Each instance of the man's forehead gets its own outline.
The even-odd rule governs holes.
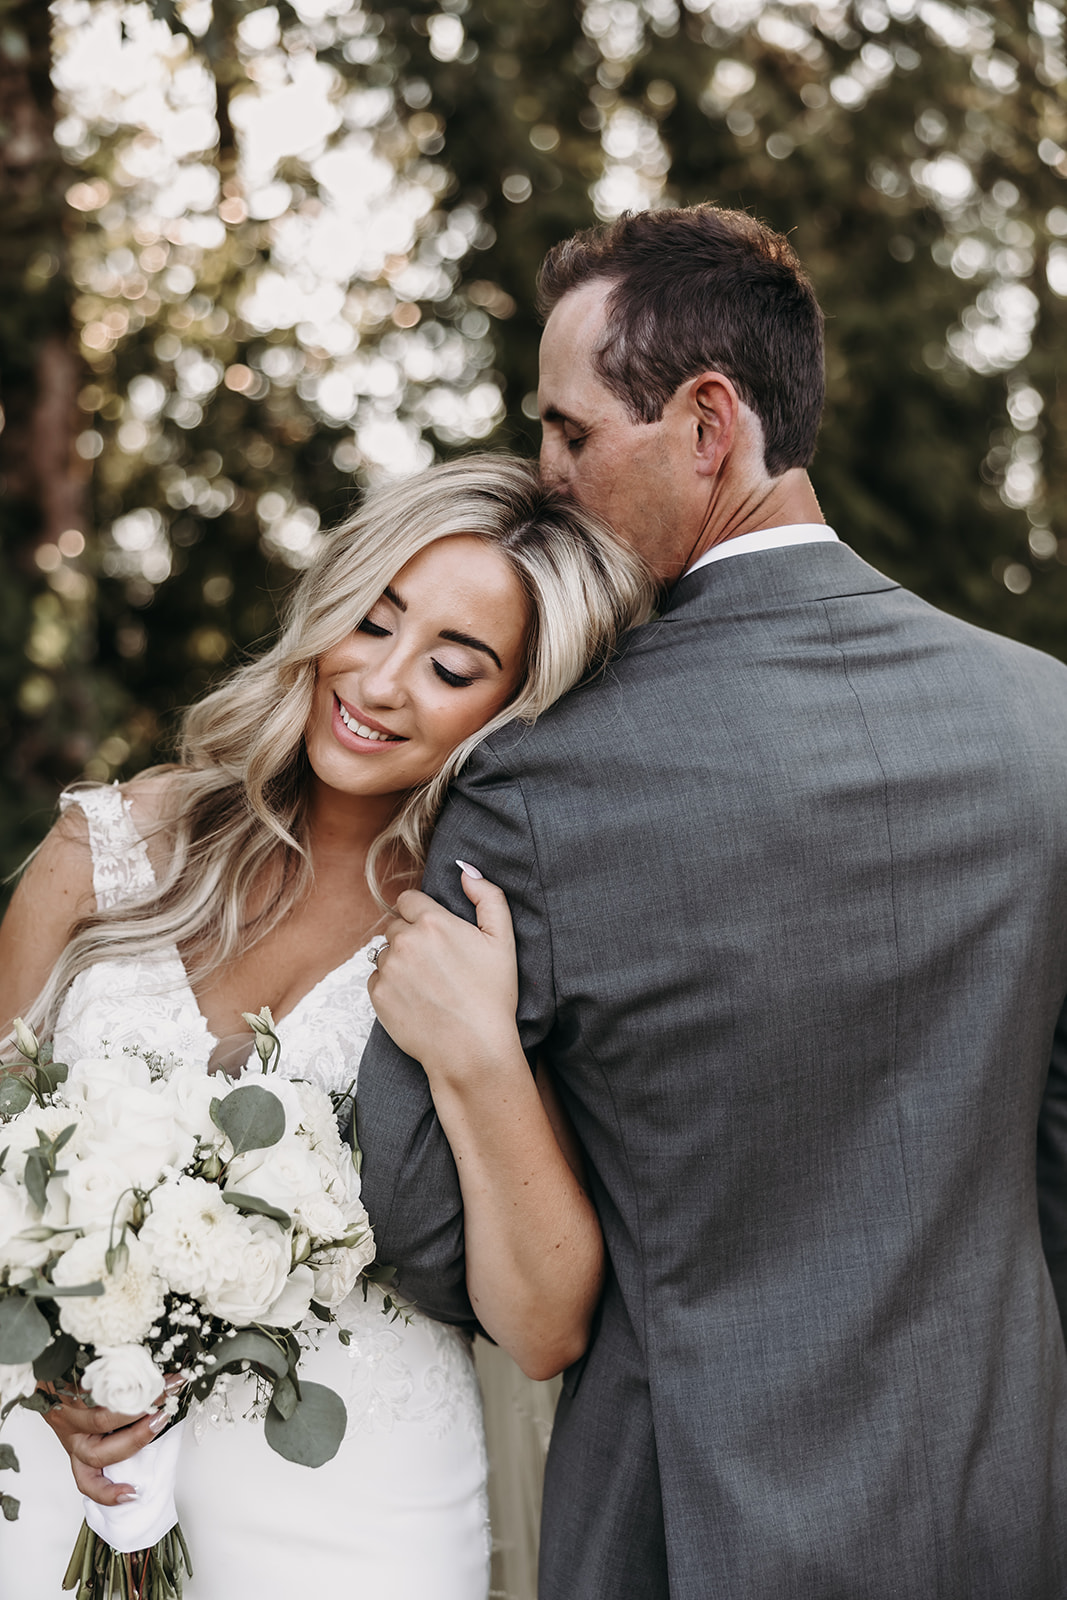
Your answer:
[[[606,279],[573,289],[557,303],[547,321],[540,345],[540,393],[542,417],[552,420],[572,415],[575,408],[594,403],[598,392],[604,387],[593,365],[593,358],[603,328],[605,300],[612,286]]]

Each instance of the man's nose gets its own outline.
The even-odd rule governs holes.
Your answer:
[[[549,434],[543,434],[540,448],[539,463],[542,478],[547,486],[557,490],[565,490],[567,486],[566,454]]]

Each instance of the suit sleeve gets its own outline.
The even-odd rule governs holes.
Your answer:
[[[1043,1246],[1058,1304],[1062,1323],[1067,1333],[1067,1002],[1065,1002],[1055,1033],[1049,1073],[1038,1126],[1037,1165],[1040,1217]]]
[[[420,1065],[398,1049],[380,1026],[376,1024],[359,1069],[356,1126],[363,1156],[362,1195],[375,1233],[378,1261],[396,1267],[398,1287],[426,1313],[451,1324],[475,1321],[466,1292],[462,1206],[456,1169]],[[465,919],[473,921],[473,909],[462,892],[456,858],[470,861],[506,892],[516,928],[520,974],[519,1024],[524,1048],[532,1055],[551,1026],[554,1010],[548,928],[535,853],[522,792],[489,750],[482,749],[462,775],[438,822],[423,880],[423,889]]]

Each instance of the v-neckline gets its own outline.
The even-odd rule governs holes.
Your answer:
[[[377,937],[373,935],[369,940],[336,966],[330,969],[296,1000],[282,1017],[273,1017],[275,1031],[281,1028],[333,977],[367,956]],[[187,968],[176,941],[171,941],[170,948],[191,1007],[212,1047],[209,1058],[224,1040],[215,1034],[195,992]],[[134,821],[129,801],[123,798],[123,811],[128,826],[143,851],[143,859],[153,887],[158,887],[158,879],[145,842]],[[254,1050],[254,1037],[249,1029],[249,1053],[242,1065],[246,1065]]]
[[[303,993],[281,1017],[273,1017],[275,1033],[286,1025],[289,1021],[327,982],[362,958],[366,958],[373,944],[373,939],[352,953],[352,955],[332,968]],[[225,1038],[237,1036],[216,1036],[197,997],[184,961],[176,943],[172,942],[171,948],[182,978],[182,982],[190,1003],[202,1025],[207,1039],[211,1041],[213,1047],[218,1047]],[[254,1036],[249,1029],[250,1055],[254,1048]]]

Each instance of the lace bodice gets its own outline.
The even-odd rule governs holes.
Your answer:
[[[133,1047],[148,1045],[155,1051],[207,1068],[218,1042],[201,1013],[176,946],[157,952],[100,963],[78,973],[65,997],[55,1028],[54,1048],[57,1059],[65,1060]],[[282,1072],[305,1079],[328,1091],[347,1088],[357,1076],[359,1062],[375,1018],[365,984],[372,969],[367,947],[328,973],[275,1026],[282,1045]],[[147,894],[156,884],[147,849],[133,822],[129,801],[114,787],[67,792],[61,806],[80,805],[88,824],[97,907],[107,909]]]

